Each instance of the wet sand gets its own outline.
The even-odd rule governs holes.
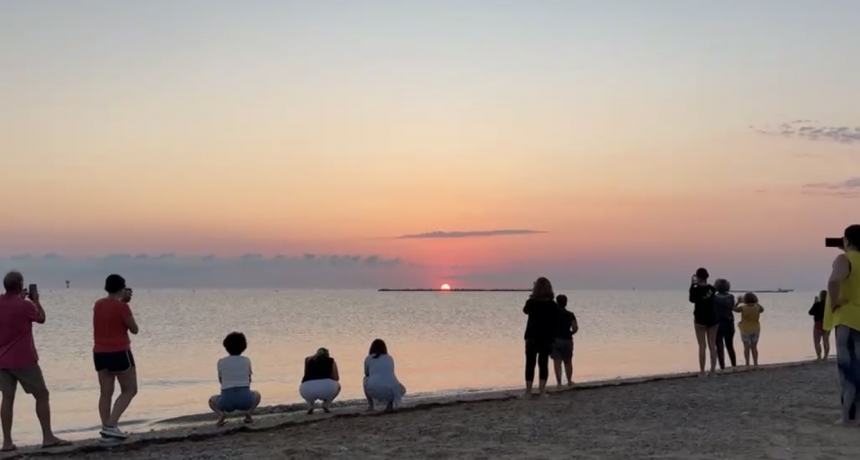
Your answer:
[[[700,459],[739,458],[790,459],[825,459],[856,458],[860,453],[860,429],[833,426],[839,415],[835,364],[830,362],[780,366],[748,372],[729,373],[706,379],[678,376],[623,381],[624,385],[593,385],[553,394],[545,399],[521,400],[506,392],[457,397],[482,401],[441,401],[409,407],[398,413],[366,415],[356,410],[341,410],[332,416],[305,416],[294,413],[265,415],[251,428],[235,420],[221,431],[206,425],[180,427],[141,435],[111,449],[95,441],[55,454],[77,458],[114,458],[121,455],[124,460],[171,458],[201,459],[338,457],[345,458],[649,458]]]

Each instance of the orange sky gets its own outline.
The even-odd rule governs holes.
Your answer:
[[[686,258],[744,265],[750,253],[782,254],[796,264],[820,264],[830,253],[816,253],[824,236],[837,233],[855,217],[859,189],[845,182],[859,175],[860,138],[782,133],[781,124],[804,119],[792,129],[854,127],[860,122],[855,83],[859,68],[847,59],[857,7],[836,14],[799,6],[781,8],[758,22],[766,6],[711,6],[701,11],[678,7],[665,17],[637,7],[504,6],[489,13],[475,5],[472,23],[438,8],[384,4],[323,6],[259,3],[250,8],[221,3],[203,12],[190,5],[118,6],[93,11],[89,4],[40,5],[6,1],[0,8],[0,56],[7,71],[0,74],[0,152],[7,169],[0,190],[18,204],[3,224],[0,255],[55,252],[83,258],[113,253],[244,254],[375,254],[433,268],[434,272],[511,270],[512,266],[561,266],[581,260],[634,258],[639,264],[663,253],[673,264]],[[542,234],[449,239],[393,239],[405,233],[533,228]],[[810,14],[820,15],[814,27],[796,28]],[[785,43],[801,43],[789,53]]]

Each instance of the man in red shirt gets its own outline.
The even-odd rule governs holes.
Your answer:
[[[0,392],[2,392],[2,407],[0,407],[0,416],[2,420],[3,442],[2,451],[11,451],[16,449],[11,434],[15,394],[19,383],[25,392],[33,395],[36,401],[36,411],[43,433],[43,447],[54,447],[70,444],[54,435],[51,428],[49,394],[39,364],[32,332],[32,322],[43,324],[46,319],[45,312],[40,303],[38,293],[34,292],[29,294],[30,300],[26,299],[23,293],[24,280],[21,273],[13,271],[5,276],[3,282],[6,293],[0,296]]]

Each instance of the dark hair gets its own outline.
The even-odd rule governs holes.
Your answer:
[[[231,332],[223,339],[223,346],[229,354],[235,356],[240,355],[247,349],[247,341],[245,335],[240,332]]]
[[[565,295],[561,294],[556,297],[556,303],[560,306],[558,307],[564,308],[567,306],[568,302],[568,297]]]
[[[828,291],[826,290],[822,290],[819,295],[819,301],[822,303],[826,303],[826,302],[828,295]]]
[[[721,279],[717,279],[714,283],[714,287],[718,292],[722,293],[726,293],[730,291],[731,287],[731,285],[729,281],[725,279],[719,278]]]
[[[117,274],[111,274],[106,278],[105,283],[105,290],[109,294],[114,294],[123,291],[126,287],[126,283],[125,279],[121,276]]]
[[[698,269],[697,269],[695,274],[697,278],[701,279],[702,280],[707,280],[709,277],[709,273],[707,269],[703,267]]]
[[[552,286],[551,282],[545,277],[539,277],[534,283],[531,298],[536,299],[546,299],[551,300],[555,297]]]
[[[758,303],[759,300],[756,294],[752,292],[748,292],[743,296],[744,300],[744,303],[749,304],[754,304]]]
[[[7,292],[14,293],[21,292],[23,288],[24,279],[22,274],[17,271],[9,271],[5,276],[3,280],[4,287]]]
[[[369,350],[369,354],[375,359],[382,355],[388,354],[386,343],[381,339],[375,339],[372,343]]]
[[[860,224],[856,224],[850,226],[845,229],[844,236],[848,243],[856,249],[860,249]]]

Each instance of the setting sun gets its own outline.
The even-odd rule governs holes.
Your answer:
[[[449,284],[445,283],[446,284],[442,284],[440,288],[442,290],[447,291],[451,290],[451,286]]]

